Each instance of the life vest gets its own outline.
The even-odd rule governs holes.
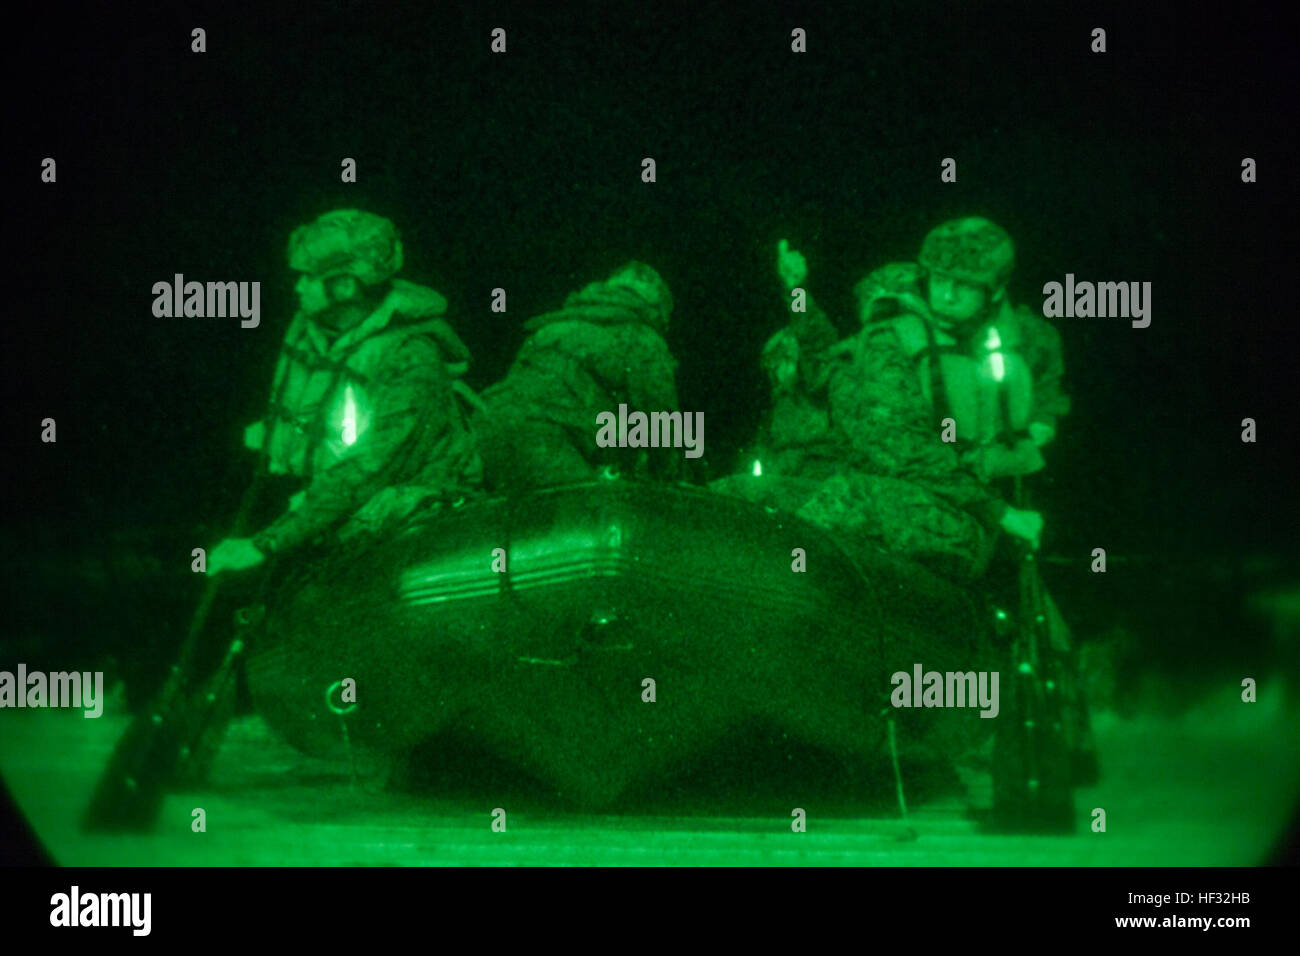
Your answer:
[[[915,363],[923,394],[930,407],[936,428],[943,428],[946,419],[952,419],[958,446],[984,446],[1000,442],[1008,445],[1025,438],[1033,406],[1033,373],[1021,353],[1021,327],[1014,312],[1004,304],[998,316],[975,327],[959,341],[914,313],[905,313],[890,320],[906,353]]]
[[[289,474],[308,479],[344,458],[363,438],[373,424],[373,376],[409,336],[430,335],[440,348],[447,371],[452,377],[464,373],[469,353],[448,325],[436,316],[446,311],[446,300],[434,290],[401,280],[393,280],[393,288],[380,306],[357,326],[343,333],[332,343],[303,313],[297,314],[288,330],[273,381],[272,397],[268,407],[263,448],[268,457],[268,470],[274,474]]]

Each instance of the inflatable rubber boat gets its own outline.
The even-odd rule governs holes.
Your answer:
[[[272,601],[245,663],[254,705],[275,731],[306,753],[346,758],[407,753],[440,732],[453,729],[587,808],[607,806],[633,784],[661,774],[749,721],[762,720],[847,759],[878,760],[886,744],[886,714],[893,714],[898,749],[956,751],[988,738],[999,721],[983,719],[974,707],[899,706],[897,673],[998,671],[1007,665],[978,597],[918,567],[884,555],[849,557],[821,530],[793,516],[697,488],[607,479],[509,497],[477,500],[415,520],[393,540],[317,565]]]

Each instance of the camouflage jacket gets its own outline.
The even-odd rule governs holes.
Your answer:
[[[758,453],[765,472],[813,478],[826,478],[836,470],[841,451],[832,435],[825,391],[826,363],[816,358],[836,343],[839,334],[818,306],[809,298],[812,313],[794,313],[790,324],[773,335],[764,346],[761,362],[771,385],[772,402],[759,443]]]
[[[920,314],[904,313],[891,320],[905,353],[913,358],[925,400],[937,425],[950,420],[961,457],[982,479],[1035,472],[1043,467],[1044,460],[1029,435],[1028,427],[1036,422],[1056,428],[1057,419],[1069,410],[1069,400],[1061,388],[1063,369],[1059,336],[1054,327],[1022,307],[1014,309],[1004,302],[997,315],[966,330],[959,339],[928,323]]]
[[[990,412],[999,419],[1007,407],[989,409],[988,395],[997,393],[978,384],[989,363],[987,329],[996,327],[1000,368],[1019,388],[1005,390],[1016,397],[1007,403],[1021,428],[1034,420],[1053,425],[1069,407],[1060,387],[1062,364],[1056,331],[1024,310],[1003,309],[995,323],[987,323],[961,344],[939,334],[932,340],[922,319],[909,313],[872,323],[838,343],[836,329],[815,302],[808,298],[808,312],[795,314],[785,334],[797,343],[797,373],[785,376],[793,385],[774,402],[772,439],[778,470],[827,469],[829,461],[861,471],[908,480],[973,515],[989,528],[997,525],[1008,505],[989,489],[981,458],[970,450],[991,441],[1001,429],[990,425]],[[958,442],[942,441],[941,419],[954,419]],[[931,377],[929,359],[938,354],[943,378]],[[798,433],[779,428],[783,421],[800,425]],[[936,382],[942,390],[941,404],[932,401]]]
[[[584,453],[595,454],[596,414],[605,411],[617,411],[619,403],[644,412],[678,410],[674,360],[662,335],[662,323],[656,310],[629,289],[598,282],[568,297],[562,309],[530,319],[524,327],[529,333],[505,379],[483,391],[482,397],[490,415],[505,418],[525,416],[562,426]]]
[[[396,279],[389,294],[370,316],[332,341],[301,312],[290,324],[275,375],[262,446],[271,473],[295,475],[310,481],[301,502],[253,539],[264,552],[285,551],[353,517],[378,526],[424,497],[452,497],[474,488],[481,479],[481,466],[457,392],[465,388],[456,380],[468,368],[468,350],[443,319],[447,302],[435,290]]]

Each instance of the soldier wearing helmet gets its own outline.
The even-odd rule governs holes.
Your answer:
[[[790,324],[769,341],[763,361],[773,383],[773,406],[761,474],[725,479],[718,487],[797,512],[834,532],[849,546],[885,548],[918,560],[954,577],[971,579],[983,573],[991,556],[994,534],[999,528],[1035,542],[1042,525],[1039,515],[1010,508],[989,486],[957,443],[944,442],[940,420],[958,418],[958,432],[976,434],[981,393],[967,389],[949,402],[949,389],[939,375],[952,360],[934,340],[939,339],[955,353],[958,334],[971,332],[1005,305],[1005,286],[1015,257],[1009,240],[999,228],[971,228],[983,220],[941,226],[927,242],[922,263],[892,262],[869,274],[855,287],[861,331],[841,341],[835,325],[805,292],[802,311],[792,311]],[[801,287],[808,274],[805,258],[783,241],[778,248],[777,270],[788,292]],[[1014,328],[1007,326],[1008,341],[1014,341]],[[999,354],[1009,364],[1016,357]]]
[[[1006,287],[1015,265],[1015,247],[1009,235],[995,223],[975,216],[945,222],[927,234],[919,256],[932,322],[947,338],[968,343],[968,353],[986,349],[991,328],[1000,350],[1021,356],[1032,376],[1032,404],[1018,422],[1004,423],[1015,431],[1024,431],[1037,447],[1045,444],[1054,437],[1056,419],[1067,411],[1070,403],[1061,390],[1062,362],[1059,336],[1053,327],[1024,308],[1012,308],[1006,296]]]
[[[909,262],[891,262],[874,270],[857,283],[853,289],[862,325],[891,318],[903,312],[924,312],[926,308],[921,290],[921,283],[924,273],[919,265]]]
[[[800,304],[790,306],[790,322],[770,337],[761,351],[760,362],[770,384],[770,406],[759,432],[752,469],[754,475],[824,478],[835,472],[839,453],[830,433],[830,423],[824,395],[826,372],[823,353],[840,338],[840,333],[811,295],[801,288],[808,272],[805,257],[781,239],[777,259],[778,274],[787,293],[800,289]],[[728,479],[722,479],[718,486],[725,489]]]
[[[808,384],[827,383],[837,367],[844,406],[837,415],[841,422],[856,418],[856,389],[872,390],[861,378],[890,379],[893,357],[905,358],[912,369],[889,394],[861,396],[861,401],[875,408],[877,421],[891,403],[914,404],[914,441],[905,428],[893,437],[879,435],[876,445],[913,446],[898,462],[915,481],[929,482],[940,496],[979,519],[984,531],[1001,529],[1036,544],[1041,530],[1041,515],[1010,507],[991,490],[976,488],[994,478],[1030,473],[1044,466],[1038,448],[1054,435],[1056,417],[1069,408],[1060,388],[1062,369],[1059,337],[1051,326],[1023,309],[1012,309],[1006,298],[1006,286],[1014,267],[1014,245],[1004,230],[988,220],[974,217],[945,222],[926,236],[918,262],[891,262],[871,272],[854,288],[862,332],[831,349],[825,347],[835,328],[809,298],[808,317],[794,320],[784,333],[807,344],[801,351]],[[777,265],[788,288],[803,280],[807,270],[802,256],[782,245]],[[850,443],[862,443],[869,432],[849,431]],[[937,451],[921,451],[941,438],[947,439]],[[955,457],[959,475],[942,463]],[[874,343],[871,354],[861,350],[867,339]]]
[[[529,334],[505,378],[482,392],[485,411],[473,419],[484,462],[486,484],[492,490],[548,486],[589,479],[604,465],[669,479],[680,465],[680,452],[658,448],[641,452],[597,447],[596,416],[624,404],[640,412],[677,411],[675,362],[664,339],[673,309],[672,293],[657,271],[643,263],[631,260],[603,279],[568,295],[561,309],[532,318],[523,326]]]
[[[1038,450],[1055,436],[1057,418],[1068,411],[1069,401],[1061,389],[1063,365],[1059,335],[1052,326],[1023,307],[1012,308],[1005,291],[1015,266],[1015,247],[1009,235],[995,223],[981,217],[967,217],[942,223],[925,237],[919,257],[929,315],[915,309],[909,326],[899,328],[907,350],[916,355],[926,396],[937,417],[952,417],[964,463],[983,480],[1033,473],[1044,465]],[[1042,516],[1013,509],[1002,523],[1012,533],[1036,542]]]
[[[1069,401],[1061,389],[1063,365],[1059,334],[1049,323],[1022,307],[1013,309],[1006,298],[1006,287],[1015,265],[1015,249],[1009,234],[987,219],[972,217],[945,222],[931,231],[923,242],[918,262],[925,278],[931,328],[926,345],[929,361],[921,363],[936,373],[934,383],[925,389],[929,400],[955,419],[964,464],[984,481],[1029,474],[1045,465],[1038,449],[1054,437],[1057,417],[1068,411]],[[1087,710],[1073,661],[1069,628],[1049,594],[1043,592],[1051,645],[1066,661],[1063,694],[1068,703],[1066,732],[1081,770],[1079,782],[1092,783],[1096,770]],[[1036,512],[1007,507],[1001,526],[1036,545],[1043,518]],[[914,324],[925,314],[913,308]],[[956,408],[965,396],[965,408]]]
[[[254,566],[268,556],[333,534],[339,539],[389,530],[424,501],[459,497],[479,485],[482,468],[467,425],[468,390],[459,379],[468,367],[468,350],[443,318],[447,301],[433,289],[395,278],[404,258],[401,240],[392,221],[357,209],[330,212],[292,232],[288,249],[289,266],[300,275],[295,288],[301,305],[286,332],[265,418],[246,429],[245,443],[265,454],[271,474],[293,475],[307,484],[283,515],[251,539],[226,539],[210,553],[208,569],[212,574]]]

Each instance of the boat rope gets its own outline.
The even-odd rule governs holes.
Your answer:
[[[327,706],[339,719],[344,748],[347,754],[351,773],[351,782],[354,787],[358,779],[355,757],[351,744],[345,715],[356,709],[357,705],[354,701],[341,707],[335,705],[333,698],[335,691],[342,689],[342,681],[335,681],[326,691],[326,700]]]
[[[917,838],[917,833],[909,822],[900,767],[898,757],[895,729],[895,721],[892,712],[887,712],[886,719],[889,750],[896,788],[896,794],[900,811],[901,820],[904,826],[904,830],[899,839],[909,840]]]

